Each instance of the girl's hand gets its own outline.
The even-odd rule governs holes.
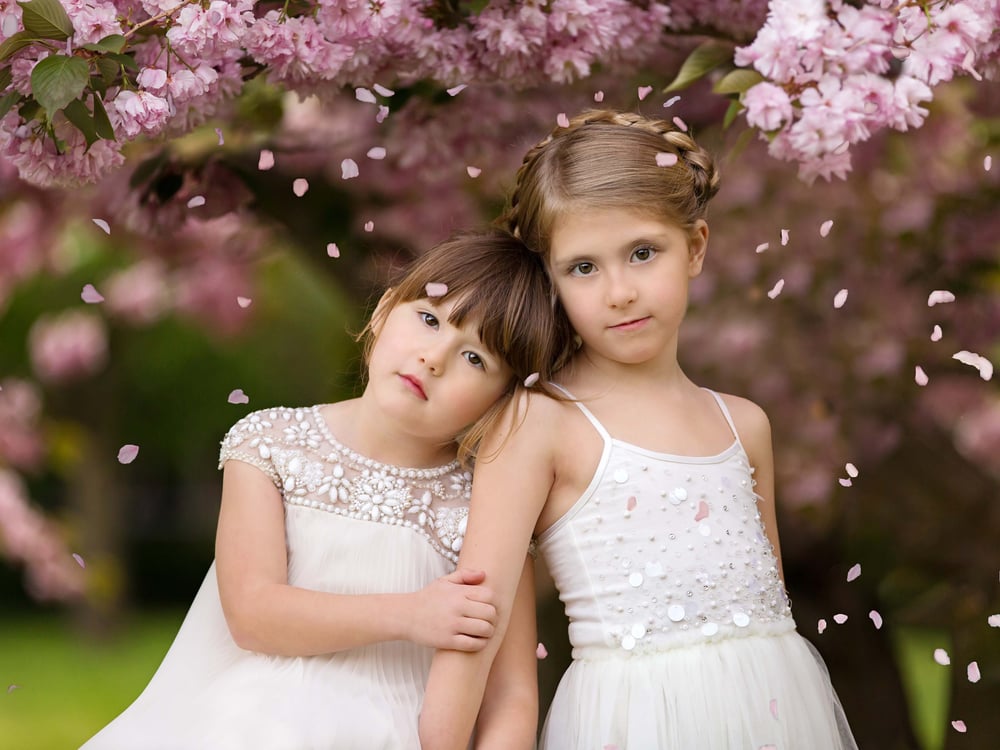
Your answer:
[[[483,585],[485,572],[459,569],[438,579],[421,590],[410,595],[412,599],[409,640],[437,649],[473,652],[483,649],[494,632],[497,619],[493,590]]]

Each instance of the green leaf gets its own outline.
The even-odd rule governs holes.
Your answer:
[[[738,100],[734,100],[730,104],[724,116],[723,123],[723,128],[724,130],[729,128],[738,114],[741,108],[741,104]]]
[[[64,40],[73,35],[74,31],[71,20],[59,0],[30,0],[26,2],[18,2],[22,9],[22,22],[25,30],[44,39]]]
[[[93,99],[93,114],[96,131],[99,137],[109,140],[115,140],[115,134],[103,103],[102,98],[95,93]]]
[[[99,137],[97,133],[96,126],[94,119],[84,103],[81,99],[75,99],[62,109],[67,119],[82,132],[86,140],[88,149]]]
[[[83,49],[98,52],[104,52],[121,53],[127,42],[126,38],[122,35],[118,34],[113,34],[103,38],[95,43],[83,45]]]
[[[134,57],[126,54],[114,53],[109,53],[105,56],[128,69],[136,72],[139,70],[139,66],[135,61]]]
[[[763,76],[755,70],[743,68],[739,68],[733,70],[728,73],[713,86],[713,93],[724,95],[733,94],[741,94],[750,88],[765,80]]]
[[[38,102],[33,98],[27,98],[20,107],[19,112],[20,115],[25,122],[29,122],[35,119],[41,109]]]
[[[81,95],[89,82],[89,67],[85,61],[80,58],[62,55],[52,55],[38,62],[33,69],[31,76],[32,91],[39,104],[50,114],[64,108],[67,104]]]
[[[7,59],[22,49],[38,41],[38,36],[27,31],[19,31],[0,43],[0,61]]]
[[[734,45],[713,41],[704,43],[693,50],[681,67],[675,78],[663,89],[663,93],[679,90],[686,87],[723,63],[732,60],[734,49]]]
[[[22,96],[17,91],[12,91],[7,94],[0,97],[0,118],[4,117]]]
[[[12,81],[12,75],[10,66],[0,69],[0,92],[8,88]]]
[[[105,87],[112,85],[116,80],[121,70],[121,64],[109,59],[105,57],[101,57],[96,60],[96,64],[102,81]]]

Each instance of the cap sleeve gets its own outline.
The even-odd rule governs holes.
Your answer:
[[[281,431],[269,417],[269,410],[262,410],[249,414],[241,419],[229,429],[221,443],[218,468],[222,469],[228,460],[238,460],[256,467],[267,475],[279,490],[282,486],[282,482],[271,455]]]

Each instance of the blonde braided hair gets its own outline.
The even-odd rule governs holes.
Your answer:
[[[559,216],[565,212],[601,208],[624,208],[674,223],[685,229],[691,229],[697,220],[705,218],[709,201],[718,192],[719,176],[713,158],[686,133],[676,129],[671,122],[613,110],[587,110],[573,117],[565,127],[559,126],[526,153],[505,210],[497,222],[543,256],[548,256],[552,228]],[[677,159],[674,165],[662,167],[657,164],[656,156],[661,153],[675,154]]]

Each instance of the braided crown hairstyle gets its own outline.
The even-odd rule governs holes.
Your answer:
[[[559,216],[569,211],[614,208],[632,210],[691,230],[697,220],[705,218],[708,203],[718,190],[719,176],[712,157],[687,134],[676,129],[671,122],[647,118],[637,114],[607,110],[587,110],[572,118],[566,127],[558,126],[544,139],[528,151],[517,173],[516,182],[507,206],[498,223],[544,257],[548,257],[553,227]],[[675,155],[676,163],[659,167],[657,154]],[[669,156],[660,160],[670,162]]]

